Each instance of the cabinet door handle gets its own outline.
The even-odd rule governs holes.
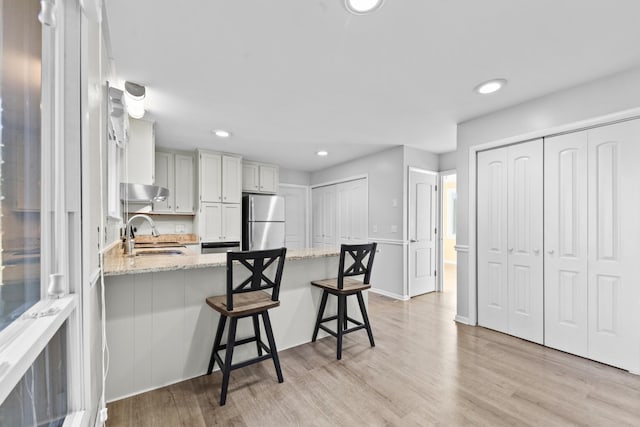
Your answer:
[[[225,200],[228,198],[225,196],[224,199]]]
[[[538,255],[540,251],[539,249],[535,249],[533,250],[534,254]]]
[[[512,248],[508,248],[508,252],[513,252],[514,249]]]
[[[181,207],[177,206],[176,205],[176,209],[179,209]]]
[[[549,255],[553,255],[554,254],[554,250],[549,250],[547,251]]]

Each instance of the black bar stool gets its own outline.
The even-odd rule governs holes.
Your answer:
[[[221,315],[215,337],[207,373],[210,376],[216,360],[220,366],[223,376],[220,401],[220,406],[225,405],[229,379],[231,371],[240,368],[272,358],[275,366],[278,382],[282,383],[283,379],[275,342],[269,317],[268,310],[280,306],[278,296],[286,252],[286,248],[245,252],[227,252],[227,295],[215,296],[206,298],[206,303]],[[258,356],[249,360],[236,364],[232,364],[234,346],[252,342],[256,343]],[[236,341],[236,329],[238,318],[252,317],[255,336]],[[233,281],[233,265],[242,265],[251,272],[250,276],[234,288]],[[262,341],[260,335],[259,314],[262,318],[269,344],[268,348]],[[278,261],[273,280],[265,275],[266,269]],[[222,336],[228,317],[230,321],[227,343],[221,344]],[[218,352],[226,348],[224,364]],[[272,289],[271,295],[263,290]]]
[[[337,278],[312,281],[311,285],[321,288],[323,292],[320,306],[313,334],[312,341],[315,343],[319,329],[323,330],[337,338],[337,359],[340,360],[342,356],[342,335],[366,328],[371,347],[375,346],[373,335],[362,295],[362,291],[370,288],[370,276],[377,245],[376,243],[357,245],[341,245],[338,276]],[[348,316],[346,298],[354,293],[357,297],[363,319],[362,323]],[[338,297],[338,306],[337,315],[323,318],[324,313],[329,293]],[[335,332],[321,324],[332,320],[336,320],[337,324]],[[349,254],[354,261],[352,265],[345,269],[345,262],[346,254]],[[365,274],[362,282],[348,277]],[[353,328],[348,328],[348,322],[355,324]],[[364,260],[368,255],[368,260],[365,267]]]

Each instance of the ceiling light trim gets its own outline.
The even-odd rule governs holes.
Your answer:
[[[508,83],[507,79],[503,78],[495,78],[484,82],[476,86],[473,90],[478,94],[483,95],[487,95],[495,93],[503,89]]]
[[[347,11],[355,15],[364,15],[372,13],[380,9],[384,5],[385,0],[344,0],[344,4]]]

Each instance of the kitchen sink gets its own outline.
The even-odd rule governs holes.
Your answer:
[[[166,249],[162,250],[148,250],[137,252],[136,252],[135,256],[142,256],[163,255],[185,255],[184,251],[173,249]]]

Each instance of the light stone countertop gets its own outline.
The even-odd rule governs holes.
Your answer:
[[[226,253],[202,254],[196,253],[184,247],[174,248],[185,253],[184,255],[153,255],[128,257],[123,254],[120,245],[116,245],[104,255],[104,276],[113,276],[190,269],[217,267],[226,267]],[[339,246],[334,248],[323,248],[287,249],[286,261],[339,256],[340,252]],[[136,249],[134,253],[151,250],[149,249]]]

